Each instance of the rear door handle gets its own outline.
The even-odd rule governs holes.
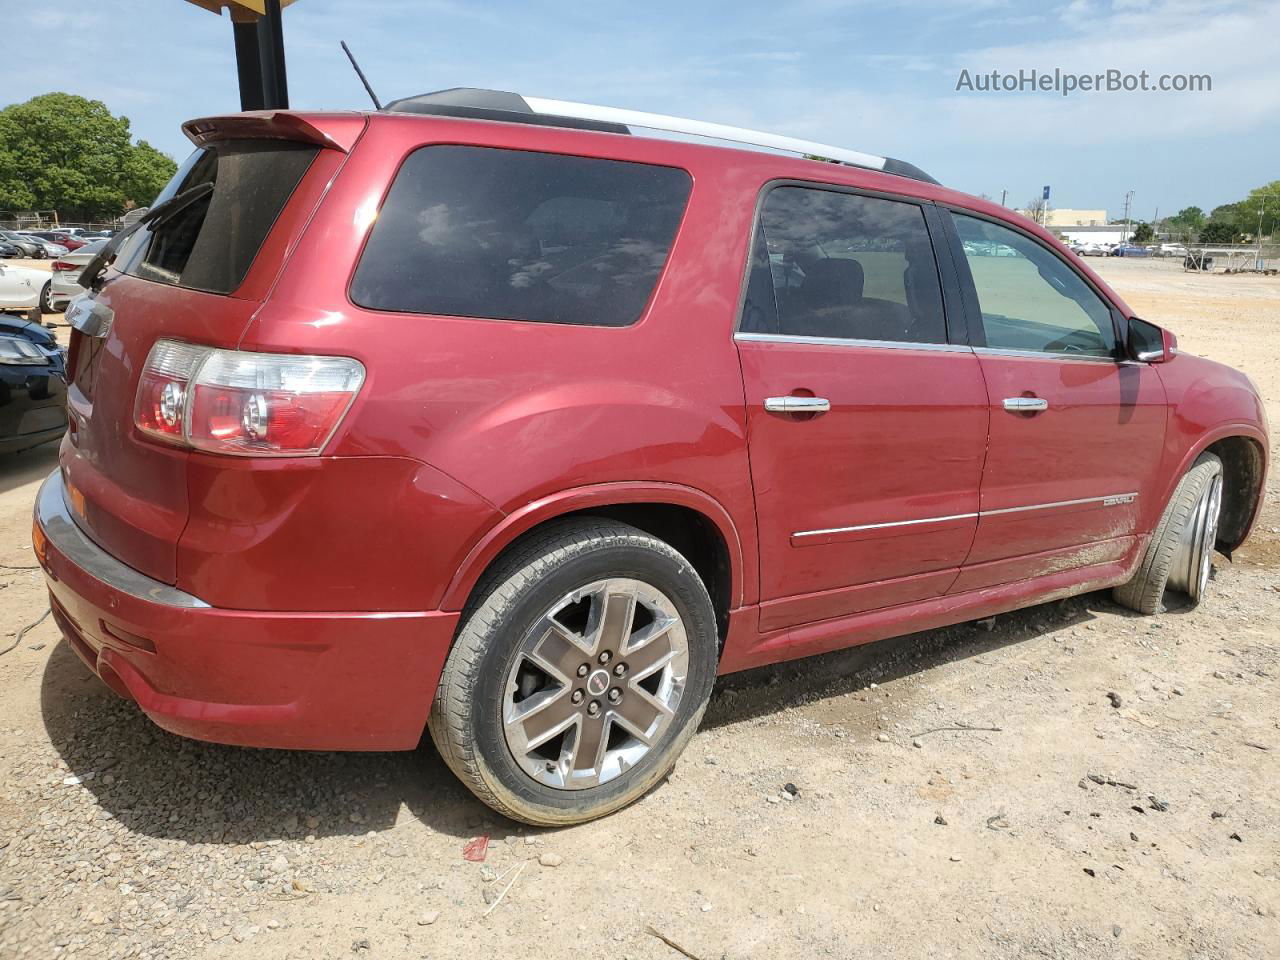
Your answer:
[[[771,412],[794,414],[801,413],[822,413],[830,411],[830,403],[828,399],[819,397],[797,396],[768,397],[764,401],[764,410]]]
[[[1046,399],[1034,397],[1015,397],[1003,399],[1003,405],[1004,409],[1011,412],[1026,413],[1040,412],[1048,409],[1049,404]]]

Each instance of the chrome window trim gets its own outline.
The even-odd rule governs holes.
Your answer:
[[[64,481],[60,471],[55,470],[44,481],[37,495],[35,511],[38,523],[51,544],[70,562],[90,576],[117,590],[137,599],[166,606],[191,609],[209,609],[209,604],[172,586],[153,579],[125,564],[108,553],[87,537],[76,523],[66,503]]]
[[[972,353],[974,349],[964,344],[940,343],[921,343],[848,338],[817,337],[789,334],[757,333],[752,332],[735,332],[734,339],[738,341],[755,342],[776,342],[802,344],[820,346],[857,347],[877,349],[920,350],[954,353]]]
[[[1134,503],[1139,495],[1136,491],[1109,495],[980,511],[976,512],[899,521],[874,523],[794,532],[791,536],[797,538],[838,534],[935,523],[983,517],[1096,503],[1100,503],[1104,506],[1114,506]]]
[[[982,346],[971,348],[976,353],[982,355],[1039,358],[1046,359],[1109,363],[1115,365],[1121,365],[1132,362],[1109,356],[1102,356],[1074,353],[1014,349],[1010,348],[994,348]]]

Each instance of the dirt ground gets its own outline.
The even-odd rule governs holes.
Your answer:
[[[553,831],[525,829],[492,816],[451,778],[429,745],[407,754],[349,755],[250,751],[188,742],[161,732],[87,673],[46,618],[0,659],[0,957],[417,958],[787,958],[834,957],[1263,958],[1280,956],[1280,656],[1280,512],[1273,478],[1260,527],[1232,564],[1220,558],[1211,600],[1199,609],[1141,619],[1095,594],[1002,616],[989,631],[973,623],[723,679],[701,730],[668,782],[632,808],[592,825]],[[1274,422],[1280,423],[1280,279],[1182,274],[1173,263],[1092,259],[1141,315],[1174,328],[1184,348],[1245,368],[1262,387]],[[56,461],[50,446],[0,463],[0,650],[46,608],[43,588],[27,543],[34,488]],[[491,838],[484,863],[463,860],[463,845],[481,833]]]

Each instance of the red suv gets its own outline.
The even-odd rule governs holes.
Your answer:
[[[1109,587],[1124,606],[1155,614],[1167,587],[1200,601],[1215,548],[1227,555],[1246,538],[1258,508],[1269,446],[1261,400],[1246,375],[1176,350],[1173,336],[1145,321],[1051,235],[1003,207],[946,189],[903,162],[714,125],[484,92],[454,91],[398,102],[375,114],[257,113],[194,121],[184,128],[197,148],[139,227],[86,270],[93,290],[72,307],[68,436],[37,501],[34,541],[62,633],[94,672],[166,730],[209,741],[286,748],[389,750],[415,748],[427,728],[448,764],[481,799],[506,815],[540,825],[579,822],[623,807],[664,777],[695,730],[717,675]],[[748,142],[774,152],[628,135],[637,124]],[[777,148],[836,160],[781,156]]]

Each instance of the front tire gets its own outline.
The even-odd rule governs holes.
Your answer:
[[[444,762],[479,799],[507,817],[542,826],[578,824],[614,812],[641,797],[668,774],[695,731],[709,698],[718,662],[716,616],[706,588],[688,561],[669,545],[629,525],[586,518],[552,524],[513,551],[480,583],[443,670],[428,725]]]
[[[1112,591],[1115,602],[1148,616],[1159,612],[1166,589],[1172,588],[1186,594],[1194,607],[1204,598],[1210,576],[1222,496],[1222,463],[1216,455],[1205,453],[1200,456],[1179,482],[1152,537],[1142,561],[1133,579]]]

